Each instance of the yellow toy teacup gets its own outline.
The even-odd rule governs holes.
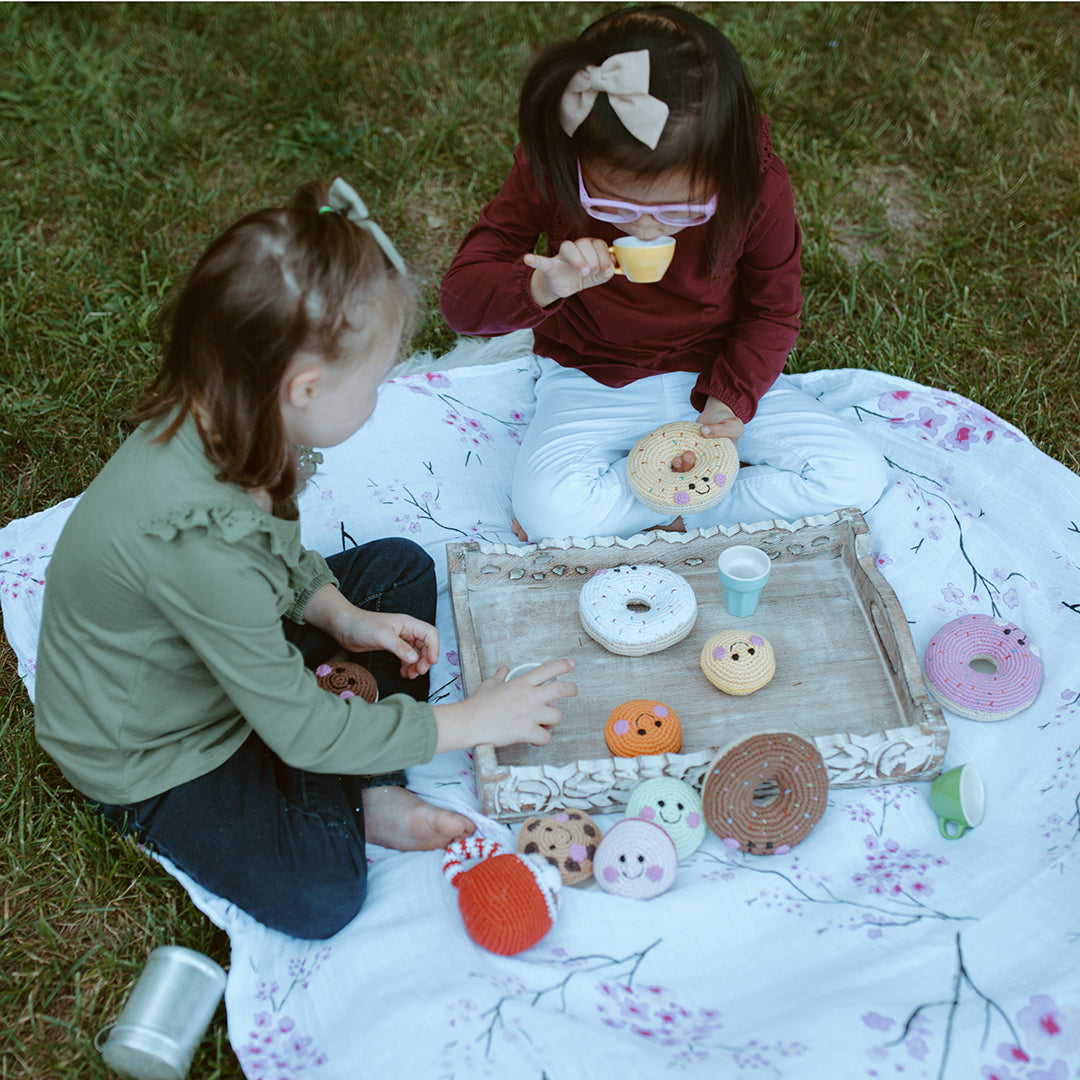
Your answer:
[[[625,275],[629,281],[637,283],[651,283],[660,281],[672,260],[675,248],[675,239],[671,237],[661,237],[648,241],[628,236],[617,238],[608,250],[618,265],[615,272]]]

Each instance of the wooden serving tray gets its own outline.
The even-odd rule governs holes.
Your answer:
[[[484,813],[504,822],[570,808],[603,813],[622,810],[637,783],[658,775],[676,776],[698,786],[719,749],[742,737],[764,730],[788,730],[814,743],[824,758],[831,786],[855,787],[933,779],[940,773],[949,734],[941,710],[924,689],[919,661],[897,596],[874,565],[866,522],[856,509],[789,522],[770,521],[737,528],[712,527],[681,534],[652,532],[629,538],[577,538],[520,546],[472,543],[448,544],[449,578],[464,690],[467,695],[500,666],[572,656],[578,697],[563,700],[563,717],[549,746],[476,747],[475,774]],[[657,563],[683,576],[693,586],[698,604],[697,623],[688,638],[664,651],[634,658],[610,653],[584,633],[577,613],[580,588],[598,568],[637,563]],[[776,675],[762,690],[739,698],[714,689],[699,668],[702,643],[721,630],[735,627],[764,635],[776,651]],[[613,759],[602,736],[607,716],[617,704],[636,697],[663,701],[681,717],[684,739],[681,753]],[[747,543],[763,548],[773,561],[770,578],[754,616],[739,620],[725,612],[715,559],[726,546]]]

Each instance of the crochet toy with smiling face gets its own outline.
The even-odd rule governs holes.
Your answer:
[[[699,847],[706,835],[706,825],[703,817],[701,796],[688,782],[672,777],[658,776],[638,784],[631,793],[626,808],[626,816],[639,818],[660,826],[671,838],[675,845],[678,860],[683,861]]]
[[[630,757],[668,753],[678,753],[682,745],[682,732],[681,723],[676,713],[663,703],[647,699],[634,699],[622,703],[613,710],[606,723],[604,733],[605,741],[612,755],[618,757]]]
[[[678,860],[674,843],[668,834],[658,826],[639,818],[624,818],[605,834],[594,859],[594,872],[597,882],[604,891],[623,897],[643,900],[652,898],[666,891],[674,881]]]
[[[737,696],[750,694],[767,684],[776,672],[775,657],[771,644],[760,635],[739,630],[730,630],[714,635],[703,646],[700,657],[702,671],[713,685],[725,693]]]
[[[378,689],[375,678],[367,668],[357,663],[340,658],[336,658],[318,666],[314,672],[318,686],[342,698],[358,696],[370,703],[375,703],[378,698]]]

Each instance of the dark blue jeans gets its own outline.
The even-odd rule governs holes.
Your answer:
[[[94,805],[121,833],[133,835],[212,892],[235,904],[267,926],[299,938],[325,939],[344,927],[359,912],[365,895],[367,870],[362,795],[367,786],[405,783],[404,773],[365,777],[310,773],[285,765],[253,732],[239,750],[219,768],[152,798],[126,805]],[[376,541],[327,558],[344,596],[365,610],[403,612],[434,624],[436,592],[434,567],[429,555],[410,541],[396,538]],[[353,656],[373,672],[381,698],[400,691],[422,701],[428,697],[428,677],[410,680],[400,675],[400,660],[382,651]],[[314,668],[340,649],[338,643],[317,629],[285,622],[286,636],[299,647],[308,666]]]

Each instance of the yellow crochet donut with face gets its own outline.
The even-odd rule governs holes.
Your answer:
[[[729,630],[717,634],[706,641],[699,658],[703,672],[713,685],[725,693],[737,696],[750,694],[767,684],[775,673],[775,656],[771,644],[760,635],[739,630]]]
[[[686,515],[703,511],[717,504],[728,494],[740,467],[734,442],[725,438],[706,438],[700,434],[700,425],[686,420],[663,425],[641,438],[631,449],[627,462],[627,475],[630,486],[638,500],[660,514]],[[693,452],[696,460],[693,467],[683,472],[674,472],[671,466],[672,460],[688,451]]]

